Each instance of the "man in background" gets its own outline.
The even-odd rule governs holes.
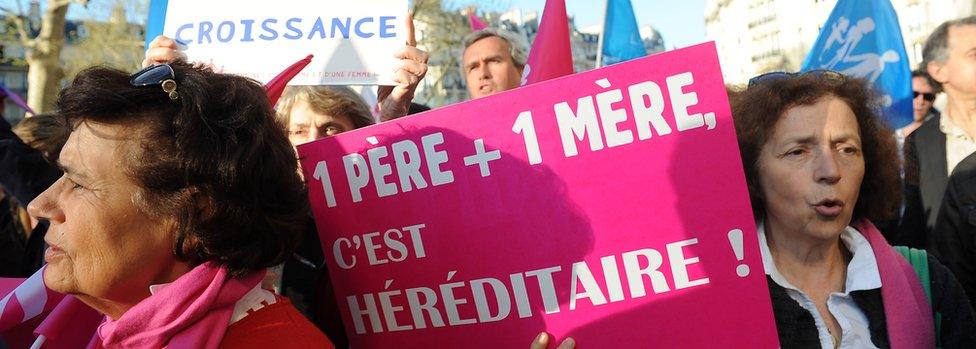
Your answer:
[[[510,32],[494,28],[486,28],[470,34],[464,39],[464,49],[461,62],[462,68],[470,98],[475,99],[519,87],[523,70],[526,64],[528,55],[527,47],[522,38]]]
[[[924,122],[905,141],[905,211],[900,222],[897,243],[920,248],[927,248],[937,253],[939,235],[932,233],[940,208],[949,175],[961,160],[976,151],[976,70],[976,59],[972,58],[976,50],[976,15],[946,22],[939,26],[928,38],[923,51],[923,65],[934,80],[940,85],[947,95],[946,108],[939,117],[934,117]],[[943,260],[944,264],[951,265],[950,261]]]

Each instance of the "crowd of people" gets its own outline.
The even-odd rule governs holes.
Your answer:
[[[380,87],[378,117],[355,91],[343,86],[292,86],[273,106],[258,82],[187,63],[177,42],[160,36],[148,48],[143,70],[134,74],[97,66],[81,72],[60,93],[55,114],[30,117],[13,128],[0,118],[0,253],[2,277],[27,277],[46,263],[45,284],[54,291],[71,294],[106,316],[93,341],[96,347],[157,347],[180,344],[211,348],[262,348],[278,345],[299,348],[348,347],[298,165],[296,145],[430,109],[412,102],[416,88],[426,74],[428,56],[411,38],[397,55],[396,85]],[[743,86],[730,86],[729,95],[780,343],[788,348],[976,347],[976,325],[972,305],[976,297],[976,31],[976,16],[945,22],[927,39],[922,63],[912,75],[914,121],[895,131],[881,121],[879,99],[866,81],[829,71],[762,74]],[[486,28],[465,37],[461,63],[470,98],[479,98],[518,87],[527,56],[527,44],[505,30]],[[535,349],[549,346],[552,337],[544,333],[525,342]],[[941,112],[933,106],[939,93],[945,93],[947,103]],[[572,338],[559,343],[560,349],[576,346]]]

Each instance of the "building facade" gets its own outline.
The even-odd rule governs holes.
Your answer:
[[[83,68],[96,64],[113,65],[121,69],[131,70],[138,67],[144,56],[143,39],[145,35],[145,25],[127,22],[124,8],[116,5],[106,20],[66,20],[64,30],[65,40],[61,53],[62,71],[68,79]],[[0,70],[0,83],[26,100],[28,88],[28,67],[25,59],[26,52],[12,23],[4,22],[0,27]],[[36,36],[40,30],[41,20],[39,0],[31,0],[27,15],[23,16],[29,35]],[[25,111],[8,101],[2,111],[3,115],[9,120],[15,122],[25,116]]]
[[[824,23],[838,0],[707,0],[704,13],[707,39],[715,40],[726,83],[740,84],[759,74],[772,71],[797,71],[817,38]],[[923,46],[928,34],[944,21],[972,15],[976,9],[975,0],[890,0],[898,16],[911,68],[915,68],[921,60]]]

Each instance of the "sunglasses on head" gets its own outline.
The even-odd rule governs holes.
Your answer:
[[[175,79],[175,73],[172,67],[167,64],[161,64],[147,67],[135,73],[131,76],[130,83],[134,86],[138,87],[160,85],[169,98],[174,101],[178,100],[179,96],[176,90],[177,86]]]
[[[913,91],[913,99],[917,98],[921,95],[925,101],[932,102],[936,99],[936,94],[934,93],[922,93],[915,91]]]
[[[847,80],[844,75],[835,71],[822,69],[821,69],[795,73],[791,72],[775,72],[765,73],[751,78],[748,82],[748,87],[752,87],[765,82],[782,80],[805,75],[812,75],[823,78],[835,83],[842,83]]]

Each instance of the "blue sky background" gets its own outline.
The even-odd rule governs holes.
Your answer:
[[[704,14],[704,0],[667,1],[663,0],[631,0],[639,26],[652,25],[663,35],[667,48],[684,47],[705,41]],[[575,18],[577,26],[581,28],[602,23],[606,0],[565,0],[568,14]],[[506,11],[512,8],[519,8],[529,11],[534,10],[541,13],[546,0],[450,0],[444,2],[461,8],[471,5],[479,6],[479,11]],[[114,1],[104,0],[93,0],[87,9],[73,4],[69,9],[68,17],[77,19],[106,17]],[[147,9],[149,0],[130,1],[130,5],[142,8],[129,10],[130,21],[144,23],[146,19],[136,14]],[[15,1],[21,1],[26,9],[27,0],[0,0],[0,7],[16,9]],[[42,1],[42,8],[46,2]]]
[[[667,48],[684,47],[705,41],[704,12],[704,0],[667,1],[663,0],[631,0],[639,26],[651,25],[657,29],[664,37]],[[568,14],[574,17],[578,28],[602,23],[602,17],[605,11],[605,0],[565,0]],[[520,8],[524,10],[534,10],[541,13],[545,5],[545,0],[514,0],[489,2],[491,5],[484,5],[485,1],[463,0],[456,0],[455,4],[461,7],[481,4],[478,11],[505,11],[511,8]]]

